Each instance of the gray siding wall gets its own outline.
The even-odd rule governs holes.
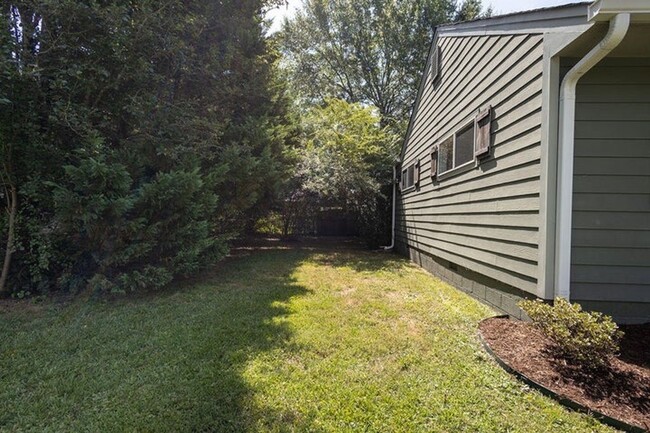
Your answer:
[[[597,301],[600,309],[623,302],[646,303],[646,305],[628,306],[629,314],[642,314],[645,310],[645,320],[650,319],[650,58],[612,58],[604,61],[582,78],[577,93],[572,252],[572,299],[576,301]],[[613,308],[612,314],[619,317],[623,312]]]
[[[439,83],[426,82],[411,127],[402,158],[404,168],[419,158],[421,162],[420,189],[401,195],[398,205],[396,239],[405,248],[440,258],[530,293],[537,293],[539,224],[540,159],[543,52],[542,35],[508,35],[500,36],[443,37],[438,40],[442,51],[442,71]],[[434,183],[430,176],[430,152],[433,145],[448,137],[472,119],[478,110],[489,105],[494,109],[492,155],[475,167],[446,175]]]

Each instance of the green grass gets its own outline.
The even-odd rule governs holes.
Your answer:
[[[68,304],[17,309],[0,315],[0,431],[21,432],[390,432],[604,432],[609,430],[585,415],[573,413],[522,385],[500,369],[481,349],[476,332],[478,321],[494,312],[394,255],[346,250],[277,250],[256,253],[231,261],[197,283],[160,294],[115,301],[78,301]]]

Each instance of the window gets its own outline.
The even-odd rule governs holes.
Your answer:
[[[475,133],[474,126],[474,122],[472,122],[438,145],[438,161],[437,174],[441,174],[470,162],[474,159],[474,137]]]
[[[467,165],[473,161],[475,157],[479,158],[489,155],[491,135],[492,107],[486,109],[478,112],[473,121],[460,129],[443,141],[434,146],[431,151],[431,177],[435,178],[440,175],[459,167]]]
[[[401,182],[400,186],[402,191],[405,191],[415,187],[419,184],[419,179],[420,163],[418,159],[416,162],[408,166],[402,171]]]
[[[401,187],[402,191],[403,191],[413,186],[413,164],[402,171],[401,183]]]
[[[457,167],[473,160],[474,156],[474,122],[473,122],[455,134],[454,167]]]
[[[453,167],[453,137],[451,137],[439,144],[439,149],[438,156],[439,160],[438,163],[438,167],[439,173],[443,173],[452,169]]]

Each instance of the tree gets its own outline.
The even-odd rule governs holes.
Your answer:
[[[451,21],[455,18],[470,19],[470,15],[480,12],[480,0],[467,0],[459,6],[452,0],[427,0],[409,1],[387,0],[304,0],[303,7],[292,20],[285,22],[281,34],[282,49],[285,56],[284,62],[300,98],[307,104],[317,104],[330,97],[340,98],[353,103],[358,102],[371,105],[377,108],[383,126],[390,125],[404,127],[414,100],[435,25]]]
[[[304,218],[314,217],[322,207],[336,207],[353,216],[362,228],[362,234],[372,245],[377,245],[385,234],[383,223],[384,216],[378,204],[385,198],[380,190],[382,183],[390,171],[391,159],[396,152],[396,138],[389,128],[380,126],[380,119],[375,109],[337,99],[327,99],[323,106],[313,107],[303,116],[301,144],[297,151],[297,167],[285,200],[283,214],[287,224],[295,223],[297,209]]]
[[[2,56],[0,66],[0,195],[4,202],[5,215],[0,216],[0,228],[5,228],[4,252],[0,274],[0,295],[6,294],[8,290],[7,284],[13,256],[16,250],[16,230],[19,208],[19,199],[18,190],[23,180],[24,156],[29,145],[38,140],[34,131],[35,126],[34,103],[40,93],[32,87],[38,76],[38,40],[41,30],[41,16],[32,10],[27,17],[21,18],[19,9],[11,4],[7,9],[6,31],[0,33],[0,45]]]
[[[51,290],[56,288],[124,290],[162,286],[177,276],[190,274],[224,255],[228,239],[238,234],[254,214],[269,204],[284,174],[284,142],[290,125],[286,117],[287,103],[277,82],[276,65],[278,55],[268,43],[262,18],[264,8],[278,2],[264,0],[207,2],[196,0],[120,0],[109,2],[80,2],[76,0],[18,0],[2,6],[0,42],[0,163],[4,163],[0,179],[3,201],[0,222],[4,269],[1,281],[9,281],[13,293]]]
[[[482,12],[483,7],[481,0],[465,0],[460,6],[457,10],[455,15],[454,20],[458,22],[469,21],[481,18],[486,18],[491,16],[493,11],[491,7],[488,7],[486,11]]]

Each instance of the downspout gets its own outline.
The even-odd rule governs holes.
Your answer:
[[[595,47],[570,70],[563,79],[560,89],[558,159],[557,197],[558,199],[556,228],[557,244],[555,262],[555,296],[570,299],[572,217],[573,201],[574,150],[576,90],[579,79],[618,46],[625,36],[629,28],[630,22],[630,13],[619,13],[610,20],[608,33],[600,43]]]
[[[391,237],[391,243],[389,246],[385,246],[381,247],[386,251],[392,250],[395,245],[395,240],[396,218],[396,200],[397,190],[396,192],[397,186],[397,165],[393,165],[393,186],[392,209],[392,214]]]

